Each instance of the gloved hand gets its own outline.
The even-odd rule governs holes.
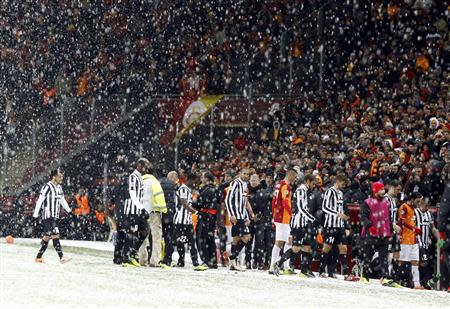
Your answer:
[[[439,235],[439,240],[437,242],[437,248],[438,246],[441,250],[444,246],[445,242],[445,236],[444,232],[440,232]]]
[[[368,228],[368,231],[371,236],[375,236],[377,231],[376,227],[374,226],[372,226]]]
[[[414,233],[417,235],[422,235],[422,230],[421,229],[416,227],[415,229],[414,227]]]

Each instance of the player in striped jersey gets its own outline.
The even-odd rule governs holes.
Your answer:
[[[324,243],[322,251],[319,272],[321,277],[326,277],[325,270],[325,266],[328,266],[328,276],[336,279],[336,276],[331,268],[327,263],[328,259],[328,255],[332,249],[333,245],[337,245],[339,250],[339,258],[344,274],[347,273],[347,247],[345,244],[345,222],[350,218],[345,213],[343,193],[341,190],[345,187],[347,180],[346,175],[337,175],[334,180],[334,185],[325,192],[322,204],[322,210],[324,214],[324,221],[323,225],[324,231]]]
[[[249,169],[245,168],[240,170],[237,178],[232,181],[226,197],[225,202],[232,226],[231,234],[233,238],[232,242],[230,260],[230,270],[235,270],[239,271],[243,270],[237,264],[236,259],[240,252],[251,238],[248,225],[250,224],[249,215],[247,210],[249,206],[247,198],[248,193],[247,186],[247,182],[249,178]]]
[[[185,244],[189,245],[191,258],[194,267],[199,267],[198,256],[194,235],[194,229],[192,221],[192,214],[197,211],[191,206],[192,200],[192,192],[190,188],[194,186],[197,181],[197,176],[191,173],[187,176],[187,180],[186,184],[182,184],[177,188],[176,195],[175,210],[174,219],[175,243],[179,255],[179,259],[177,263],[177,267],[184,267],[185,263]]]
[[[313,175],[306,175],[303,182],[296,190],[293,196],[292,212],[293,216],[291,222],[292,248],[286,251],[275,265],[274,272],[278,276],[280,268],[285,261],[290,259],[292,255],[302,251],[301,266],[301,271],[300,276],[305,277],[314,277],[314,274],[311,272],[310,267],[312,260],[312,246],[315,240],[316,224],[318,225],[317,214],[321,206],[321,194],[317,191],[314,190],[316,186],[316,177]]]
[[[399,235],[401,232],[401,227],[397,224],[398,220],[398,205],[397,207],[398,198],[397,198],[401,191],[402,187],[401,183],[397,180],[391,180],[387,185],[387,192],[385,196],[389,202],[390,206],[390,217],[393,231],[390,243],[390,251],[392,254],[392,264],[391,277],[395,279],[398,268],[398,262],[400,255],[400,239]]]
[[[68,213],[72,212],[65,199],[61,185],[64,175],[64,171],[58,168],[50,173],[51,180],[46,184],[42,188],[34,210],[33,217],[37,218],[42,207],[42,221],[44,228],[44,235],[41,242],[41,246],[35,260],[38,263],[44,263],[44,259],[42,257],[47,248],[50,238],[52,239],[53,245],[60,259],[61,264],[67,262],[68,260],[63,254],[59,238],[59,233],[58,224],[60,213],[60,208],[63,207]]]
[[[150,162],[145,158],[141,158],[137,161],[136,168],[128,178],[128,197],[124,203],[122,227],[126,235],[122,253],[122,266],[127,267],[140,267],[137,257],[139,248],[149,233],[149,227],[147,221],[149,215],[143,205],[143,195],[144,189],[142,175],[148,173],[151,167]]]
[[[284,247],[284,251],[286,252],[291,248],[290,235],[291,230],[290,225],[292,213],[292,185],[295,181],[297,177],[297,171],[293,170],[289,170],[286,174],[285,178],[276,185],[272,201],[272,213],[276,231],[275,232],[275,243],[272,249],[271,263],[271,267],[269,271],[270,274],[275,273],[276,275],[275,264],[279,257],[281,249]],[[294,270],[290,270],[288,260],[285,263],[285,270],[287,274],[292,274]]]
[[[422,199],[419,205],[419,207],[414,209],[415,216],[416,220],[416,225],[420,230],[422,234],[416,235],[419,246],[419,267],[420,281],[421,285],[425,287],[429,287],[428,283],[433,277],[433,266],[432,262],[433,258],[433,253],[430,246],[432,242],[432,235],[438,239],[438,232],[434,224],[434,219],[432,214],[428,209],[428,202],[426,199]]]

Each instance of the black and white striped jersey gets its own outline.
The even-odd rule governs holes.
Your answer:
[[[174,225],[175,224],[183,224],[185,225],[192,224],[192,216],[190,212],[184,207],[183,206],[181,200],[186,200],[187,204],[190,205],[192,201],[192,194],[191,189],[184,184],[181,184],[176,191],[175,208],[175,212],[173,220]]]
[[[325,191],[322,206],[322,210],[324,214],[324,228],[344,228],[345,226],[344,220],[338,217],[338,213],[344,213],[344,202],[343,195],[342,191],[338,190],[334,186]]]
[[[294,193],[293,198],[293,209],[297,210],[293,215],[291,222],[291,228],[302,228],[306,227],[310,224],[315,221],[315,217],[310,213],[308,202],[308,191],[307,186],[303,184],[298,187]]]
[[[67,212],[71,212],[71,210],[65,199],[61,185],[57,185],[50,181],[42,187],[38,200],[36,204],[33,216],[37,218],[42,207],[43,208],[42,215],[42,219],[46,219],[53,218],[57,219],[60,215],[60,211],[61,205]]]
[[[385,194],[385,196],[388,200],[390,205],[390,219],[392,224],[397,224],[398,207],[396,201],[396,199],[392,197],[388,194]]]
[[[433,216],[429,210],[425,211],[425,212],[421,210],[418,208],[415,209],[416,226],[421,229],[422,233],[421,235],[417,235],[417,240],[420,248],[424,248],[427,249],[431,243],[432,230],[432,226],[433,222],[434,221]]]
[[[124,215],[136,215],[140,214],[143,209],[143,191],[144,193],[143,186],[143,181],[142,176],[140,172],[135,169],[128,179],[128,186],[129,198],[126,199],[124,205]]]
[[[233,215],[237,219],[247,219],[249,218],[246,206],[247,204],[247,183],[243,181],[239,178],[234,179],[231,183],[225,199],[225,202],[230,219]]]

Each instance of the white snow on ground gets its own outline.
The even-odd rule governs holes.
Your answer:
[[[309,308],[450,308],[450,297],[449,293],[430,291],[420,291],[382,287],[376,282],[366,285],[359,283],[328,279],[303,279],[296,276],[287,276],[275,277],[259,271],[247,271],[242,273],[230,272],[223,268],[201,272],[194,272],[190,267],[167,270],[151,268],[124,268],[112,264],[111,251],[113,246],[109,243],[72,241],[62,240],[63,249],[72,260],[68,264],[61,265],[51,244],[45,253],[46,264],[35,264],[34,258],[39,246],[39,240],[16,240],[15,244],[7,245],[2,238],[0,245],[0,276],[1,282],[0,308],[14,308],[18,307],[33,308],[141,308],[181,307],[210,308],[210,307]]]

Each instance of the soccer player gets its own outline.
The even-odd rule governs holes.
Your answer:
[[[192,206],[192,192],[190,187],[194,186],[197,180],[197,176],[193,173],[187,174],[187,180],[186,184],[181,184],[176,191],[176,197],[174,221],[175,238],[175,242],[179,256],[179,258],[176,267],[185,267],[185,244],[188,244],[190,251],[191,259],[195,270],[203,270],[208,269],[203,267],[199,269],[198,256],[194,235],[194,229],[192,221],[192,213],[197,212]]]
[[[321,194],[317,191],[314,190],[316,186],[316,177],[310,174],[305,176],[303,183],[298,187],[293,196],[293,217],[291,222],[292,248],[286,251],[281,258],[275,265],[274,269],[277,276],[280,272],[279,270],[283,263],[291,258],[295,254],[301,251],[302,252],[301,261],[301,270],[300,277],[311,278],[315,277],[310,268],[312,261],[312,247],[314,243],[316,234],[316,226],[318,223],[317,214],[321,206]]]
[[[392,254],[392,266],[391,277],[395,278],[398,270],[398,262],[400,255],[400,239],[399,235],[401,232],[401,228],[397,223],[398,211],[397,200],[402,188],[401,183],[397,180],[391,180],[387,186],[387,192],[385,196],[389,202],[390,206],[390,217],[392,228],[392,232],[390,244],[390,251]]]
[[[291,248],[291,244],[288,243],[291,231],[290,224],[292,213],[292,185],[297,177],[297,171],[292,169],[287,172],[285,178],[276,185],[272,201],[272,213],[276,231],[275,234],[275,243],[272,249],[271,264],[269,271],[270,274],[275,274],[275,264],[279,257],[281,249],[284,247],[284,252],[287,252]],[[288,261],[285,261],[285,274],[291,274],[294,272],[290,269]]]
[[[64,175],[64,171],[59,168],[50,172],[50,176],[51,180],[42,187],[41,191],[34,210],[33,217],[37,218],[42,207],[42,223],[44,227],[44,234],[41,242],[41,246],[35,259],[35,262],[40,263],[44,263],[45,261],[42,257],[47,248],[49,240],[52,239],[53,245],[60,259],[60,263],[66,263],[69,259],[64,256],[59,239],[60,239],[58,224],[61,206],[70,214],[71,210],[65,199],[61,185]]]
[[[240,271],[244,270],[238,264],[236,260],[240,252],[244,247],[246,243],[250,241],[251,236],[248,226],[250,222],[248,211],[248,203],[247,196],[248,192],[247,187],[247,183],[249,176],[249,169],[245,168],[242,168],[239,173],[237,178],[230,183],[230,188],[225,199],[227,209],[232,225],[231,233],[233,238],[232,242],[230,260],[230,270]]]
[[[143,205],[143,182],[142,175],[147,173],[150,168],[150,162],[145,158],[140,158],[137,162],[135,170],[128,176],[128,197],[125,201],[123,212],[123,229],[126,235],[122,253],[122,266],[127,267],[141,267],[137,259],[138,250],[149,233],[149,227],[147,221],[149,215]]]
[[[336,276],[330,266],[331,265],[327,265],[328,257],[333,245],[337,245],[339,250],[339,258],[344,274],[348,272],[347,260],[346,256],[347,252],[347,247],[344,243],[344,238],[346,237],[345,230],[345,222],[350,218],[346,213],[345,215],[343,192],[341,190],[346,186],[347,178],[343,175],[337,175],[334,180],[334,185],[325,192],[322,204],[322,210],[324,214],[324,221],[323,225],[324,231],[324,243],[320,260],[320,266],[319,273],[321,277],[327,277],[325,273],[325,267],[328,266],[328,277],[335,278]]]
[[[405,280],[409,281],[409,276],[412,271],[413,278],[413,287],[417,289],[424,289],[420,284],[420,277],[418,265],[419,265],[419,248],[416,236],[422,234],[422,232],[416,224],[414,208],[419,207],[422,197],[421,193],[413,192],[408,197],[405,203],[400,206],[398,213],[399,222],[398,223],[402,229],[401,234],[401,248],[399,261],[401,270],[398,275],[403,279],[408,278]],[[409,266],[411,266],[411,271],[409,270]],[[408,281],[407,285],[409,285]]]
[[[419,205],[419,208],[414,209],[416,221],[416,225],[422,233],[417,235],[417,239],[419,247],[419,266],[420,282],[423,287],[431,288],[433,275],[433,253],[431,249],[432,235],[438,239],[438,232],[434,224],[434,219],[431,213],[428,208],[428,202],[426,199],[422,199]]]

